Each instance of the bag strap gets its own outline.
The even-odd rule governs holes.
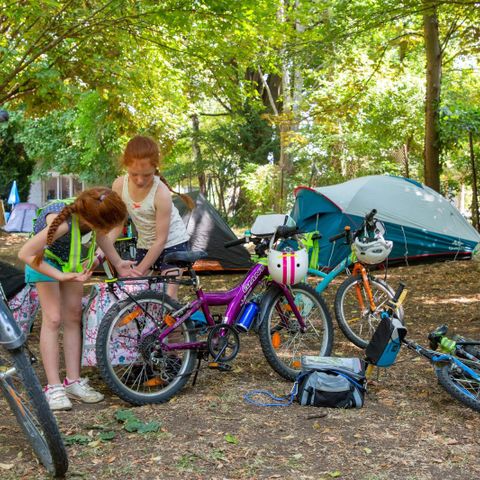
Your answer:
[[[334,369],[326,369],[321,371],[330,372],[332,372],[346,379],[353,385],[359,389],[363,392],[367,391],[366,390],[366,387],[355,380],[352,377],[345,373]]]
[[[297,376],[290,392],[286,395],[282,397],[277,397],[272,393],[266,390],[255,390],[248,392],[244,395],[244,400],[248,403],[258,406],[267,407],[284,407],[292,405],[295,398],[298,392],[298,386],[300,381],[306,376],[310,375],[314,371],[312,370],[306,372],[302,372]],[[259,395],[263,395],[269,398],[273,402],[261,402],[252,398]]]

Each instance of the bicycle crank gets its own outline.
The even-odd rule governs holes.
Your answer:
[[[209,333],[207,340],[208,349],[210,354],[213,358],[213,363],[224,363],[233,360],[237,355],[240,349],[240,341],[238,333],[234,327],[224,324],[220,324],[212,328]]]

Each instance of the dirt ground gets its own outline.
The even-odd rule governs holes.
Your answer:
[[[451,398],[437,383],[435,375],[427,361],[403,349],[396,366],[382,371],[369,390],[364,408],[357,410],[332,410],[302,407],[295,404],[287,408],[263,408],[246,404],[242,396],[253,389],[267,389],[279,395],[286,394],[291,386],[272,371],[264,359],[257,338],[252,333],[241,337],[242,349],[231,372],[226,373],[205,369],[200,372],[195,387],[190,384],[168,404],[132,408],[109,392],[94,369],[86,370],[93,384],[107,396],[103,403],[91,406],[76,404],[71,412],[56,413],[59,425],[69,443],[70,468],[67,478],[113,479],[257,479],[426,480],[442,478],[451,480],[480,478],[480,440],[478,435],[479,415]],[[409,338],[425,344],[428,331],[445,322],[451,331],[480,339],[480,265],[467,261],[391,268],[387,280],[395,288],[402,279],[410,290],[404,310]],[[20,435],[11,415],[5,409],[0,425],[0,477],[4,479],[40,479],[46,476]],[[18,264],[15,253],[26,237],[0,234],[0,259]],[[160,428],[150,432],[128,431],[127,422],[117,420],[119,410],[125,416],[134,415],[138,420]],[[337,328],[334,355],[361,356],[362,352],[349,344]],[[203,288],[225,288],[233,285],[239,276],[204,276]],[[35,351],[38,340],[38,320],[29,343]],[[327,300],[333,316],[334,285],[329,288]]]

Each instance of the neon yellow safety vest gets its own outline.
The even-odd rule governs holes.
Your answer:
[[[90,269],[94,261],[96,246],[96,234],[93,230],[89,247],[86,256],[82,257],[81,253],[82,247],[81,240],[82,236],[79,225],[78,217],[76,214],[72,214],[71,221],[71,235],[70,242],[69,257],[67,261],[63,260],[48,249],[45,249],[44,253],[45,257],[55,261],[61,266],[63,272],[75,272],[79,273],[85,269]],[[64,203],[68,205],[74,202],[75,198],[67,198],[69,199],[53,200],[43,207],[37,210],[35,221],[39,216],[44,208],[53,203]]]

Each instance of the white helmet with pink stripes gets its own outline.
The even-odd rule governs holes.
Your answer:
[[[279,283],[287,285],[294,285],[302,281],[307,274],[309,261],[307,251],[304,247],[297,250],[295,250],[289,246],[277,251],[275,248],[270,248],[268,255],[268,266],[269,272],[273,280]]]

